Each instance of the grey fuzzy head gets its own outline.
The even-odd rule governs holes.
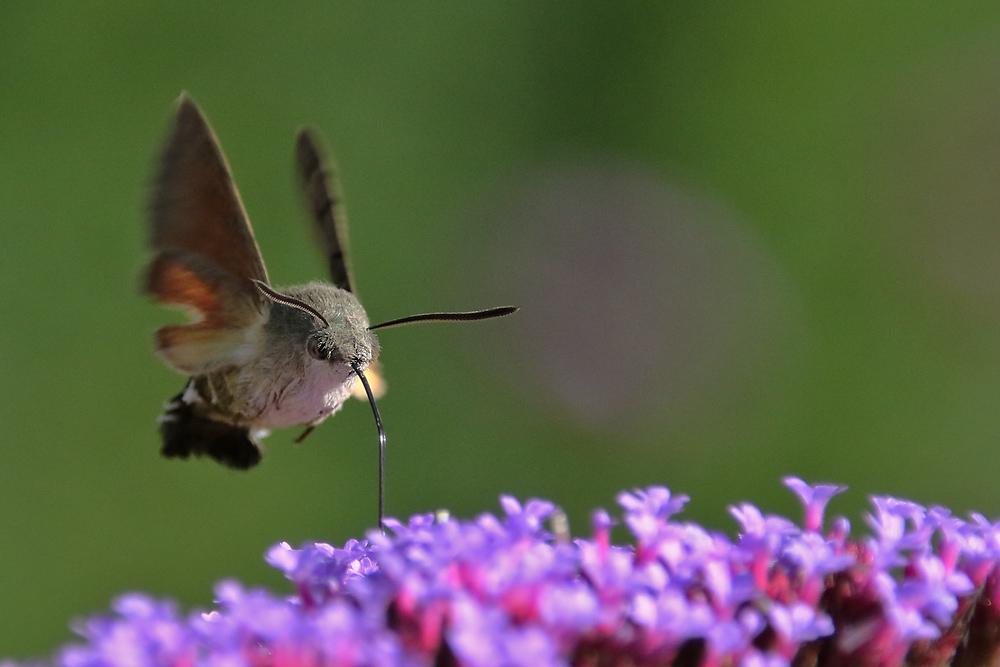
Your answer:
[[[369,319],[357,298],[350,292],[322,282],[311,282],[306,284],[276,290],[279,294],[291,297],[311,307],[325,319],[325,323],[314,315],[300,308],[272,300],[268,321],[264,328],[267,344],[277,356],[301,357],[302,351],[317,360],[364,369],[378,358],[380,348],[376,335],[368,329]]]

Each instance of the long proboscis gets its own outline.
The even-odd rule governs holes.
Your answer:
[[[369,383],[360,366],[354,365],[352,367],[362,383],[372,409],[377,429],[379,446],[378,463],[378,524],[380,531],[385,532],[384,519],[384,492],[385,486],[384,481],[386,446],[386,438],[377,404]]]
[[[434,321],[473,321],[505,316],[517,311],[518,307],[506,306],[476,311],[458,312],[444,312],[415,315],[391,320],[369,327],[369,330],[419,322]],[[384,518],[386,439],[385,433],[376,401],[369,383],[360,366],[352,365],[353,370],[362,382],[372,410],[376,424],[379,445],[378,464],[378,524],[381,531],[385,533]]]
[[[369,330],[391,327],[420,322],[447,321],[476,321],[510,315],[519,309],[515,306],[506,306],[482,310],[461,312],[441,312],[420,314],[394,319],[370,326]]]

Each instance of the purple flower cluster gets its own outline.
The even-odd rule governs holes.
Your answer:
[[[805,507],[802,526],[744,503],[729,510],[741,527],[736,539],[675,518],[688,499],[659,486],[618,496],[624,523],[635,539],[626,546],[611,543],[612,518],[602,510],[593,514],[591,538],[571,541],[558,524],[559,511],[549,502],[501,499],[504,517],[485,514],[472,522],[431,515],[416,515],[407,523],[387,521],[391,536],[372,532],[366,542],[349,541],[342,549],[315,542],[296,550],[283,542],[269,550],[267,561],[285,573],[296,589],[290,598],[224,581],[216,588],[217,610],[184,616],[171,604],[132,594],[116,600],[113,616],[91,619],[77,629],[86,643],[65,648],[51,663],[63,667],[315,667],[460,665],[472,667],[639,666],[870,666],[995,665],[1000,661],[1000,527],[973,513],[969,521],[952,517],[947,510],[884,497],[873,497],[873,510],[866,518],[873,535],[852,539],[848,520],[839,517],[824,531],[825,504],[844,488],[785,479]]]

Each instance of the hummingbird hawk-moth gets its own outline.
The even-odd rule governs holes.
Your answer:
[[[347,225],[335,172],[324,158],[315,133],[305,128],[298,133],[295,150],[296,171],[306,207],[315,225],[330,273],[332,283],[318,282],[278,289],[273,287],[222,149],[204,115],[188,95],[180,96],[161,157],[149,208],[149,245],[153,253],[143,288],[161,303],[183,309],[191,315],[191,322],[161,327],[156,334],[156,350],[169,367],[189,377],[182,391],[167,403],[160,421],[164,457],[207,456],[231,468],[248,469],[261,461],[260,438],[273,428],[306,426],[298,442],[341,407],[352,394],[369,399],[379,433],[379,522],[382,518],[382,477],[385,437],[375,400],[382,384],[375,368],[380,348],[374,329],[420,321],[482,319],[510,314],[517,308],[506,307],[470,312],[415,315],[373,325],[357,298],[349,259]]]

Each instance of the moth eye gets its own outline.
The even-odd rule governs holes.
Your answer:
[[[318,339],[314,337],[310,337],[307,342],[307,350],[310,356],[317,360],[321,360],[322,361],[327,359],[325,352],[321,347]]]

